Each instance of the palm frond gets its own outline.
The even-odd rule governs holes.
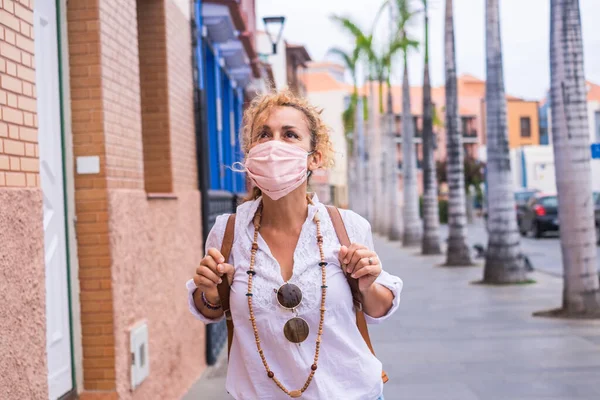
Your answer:
[[[358,24],[348,17],[344,17],[336,15],[332,15],[329,19],[336,23],[347,32],[356,39],[367,36],[358,25]]]
[[[353,75],[356,68],[356,62],[355,53],[356,49],[352,52],[348,52],[338,47],[333,47],[328,50],[326,54],[331,54],[336,56],[342,60],[346,68],[348,68]]]

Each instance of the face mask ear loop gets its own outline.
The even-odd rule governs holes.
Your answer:
[[[244,164],[241,162],[235,162],[229,167],[227,167],[233,171],[233,172],[242,173],[246,172],[246,168]]]

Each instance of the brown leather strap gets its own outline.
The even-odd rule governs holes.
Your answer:
[[[356,311],[356,321],[357,327],[361,334],[365,342],[374,356],[375,354],[370,338],[366,321],[362,307],[362,295],[359,290],[358,280],[354,278],[344,270],[348,282],[351,289]],[[351,243],[339,209],[333,206],[326,206],[340,244],[348,247]],[[389,379],[385,371],[382,371],[382,379],[385,384]]]
[[[227,278],[225,277],[217,287],[224,315],[225,313],[228,335],[228,357],[230,352],[233,338],[233,333],[234,327],[230,309],[230,286]],[[235,214],[231,214],[228,219],[221,247],[221,251],[226,263],[228,263],[234,239],[235,227],[235,220],[236,216]]]

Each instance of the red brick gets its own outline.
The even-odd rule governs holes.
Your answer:
[[[26,183],[28,187],[34,187],[38,186],[37,179],[38,175],[33,173],[27,173],[26,176]]]
[[[20,161],[19,157],[10,157],[10,169],[13,171],[19,171],[21,170]]]
[[[18,107],[18,100],[16,95],[12,93],[7,93],[7,104],[9,107],[16,108]]]
[[[37,144],[38,138],[38,133],[37,129],[24,127],[20,127],[19,132],[19,138],[24,141],[32,142],[36,142]]]
[[[5,41],[10,44],[12,45],[16,45],[16,36],[14,32],[10,30],[6,30],[5,33]]]
[[[0,170],[10,170],[10,160],[9,156],[3,155],[0,154]]]
[[[7,154],[11,155],[24,156],[25,154],[24,145],[25,144],[21,142],[8,139],[4,139],[4,152]]]
[[[20,65],[18,65],[17,72],[18,77],[22,79],[30,82],[35,83],[35,72],[33,69]]]
[[[27,9],[22,6],[18,4],[15,4],[15,15],[21,19],[21,20],[25,21],[31,25],[33,25],[33,12],[29,9]]]
[[[6,186],[11,187],[26,187],[26,181],[25,174],[21,172],[6,172],[5,174]]]
[[[18,18],[6,10],[0,9],[0,19],[2,22],[2,24],[16,31],[19,31],[20,26],[20,22]]]
[[[21,53],[18,48],[6,42],[0,42],[0,55],[4,57],[8,58],[14,61],[19,62],[21,61]]]
[[[0,86],[5,90],[20,94],[22,93],[22,85],[20,80],[13,77],[7,75],[3,75],[1,78],[0,83],[1,81]]]
[[[34,145],[30,143],[26,143],[25,146],[25,155],[28,157],[35,157],[35,147]]]
[[[10,125],[9,128],[9,138],[14,139],[19,139],[19,127],[15,125]]]
[[[11,76],[13,77],[17,77],[17,64],[10,61],[6,61],[6,73]]]
[[[21,161],[21,170],[27,172],[39,172],[39,160],[35,158],[22,158]]]

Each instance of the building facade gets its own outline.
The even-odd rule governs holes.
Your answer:
[[[321,201],[328,202],[342,208],[348,207],[348,156],[347,141],[342,116],[347,104],[348,93],[353,89],[344,82],[344,67],[338,64],[325,62],[310,62],[307,67],[302,78],[303,85],[306,91],[308,100],[314,105],[322,109],[322,116],[325,122],[331,129],[330,135],[335,152],[334,159],[335,165],[329,170],[316,171],[311,180],[312,187],[318,194]]]
[[[224,168],[241,158],[239,131],[243,106],[260,82],[261,71],[254,44],[254,1],[114,0],[5,1],[0,7],[0,265],[4,274],[0,290],[7,302],[0,312],[0,386],[5,399],[173,399],[179,398],[203,372],[213,348],[223,344],[207,341],[210,332],[188,314],[184,283],[193,273],[203,255],[203,245],[212,214],[231,210],[236,193],[245,193],[245,178]]]

